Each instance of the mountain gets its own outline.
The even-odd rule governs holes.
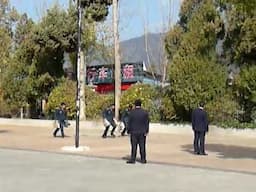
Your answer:
[[[144,61],[148,69],[149,68],[151,67],[148,65],[153,65],[153,68],[158,72],[160,72],[160,67],[161,61],[163,57],[163,41],[162,34],[153,34],[151,33],[147,35],[148,53],[148,57],[147,55],[145,43],[145,36],[143,36],[124,41],[120,42],[121,62],[133,62]]]
[[[156,72],[160,74],[161,72],[161,67],[158,67],[161,65],[164,51],[163,48],[163,35],[165,34],[155,33],[150,33],[147,35],[148,53],[148,57],[147,55],[145,43],[145,36],[138,37],[127,40],[120,42],[120,49],[121,63],[138,62],[144,62],[148,71],[154,70]],[[108,64],[111,59],[107,59],[108,61],[105,60],[99,55],[95,57],[94,58],[90,63],[89,61],[89,65],[95,65]]]

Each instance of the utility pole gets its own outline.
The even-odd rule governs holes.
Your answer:
[[[121,67],[120,60],[119,47],[119,43],[118,24],[118,0],[113,0],[113,23],[114,39],[115,65],[115,117],[117,121],[119,118],[120,99],[121,95]]]
[[[81,0],[77,0],[78,21],[78,37],[77,54],[77,87],[76,104],[76,123],[75,140],[75,147],[78,148],[79,146],[79,133],[80,115],[80,106],[81,102],[80,101],[81,97],[80,93],[81,87],[81,62],[82,56],[81,58],[82,53],[81,46],[81,30],[82,24],[81,26],[82,20],[82,15]]]
[[[81,51],[80,58],[81,58],[80,69],[80,84],[81,82],[80,91],[80,99],[81,97],[80,102],[80,120],[84,120],[86,119],[85,110],[85,87],[86,81],[85,83],[86,75],[86,64],[85,55],[83,51]]]

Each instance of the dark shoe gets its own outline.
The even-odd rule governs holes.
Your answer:
[[[146,164],[148,162],[145,160],[141,160],[142,165],[143,164]]]
[[[208,154],[204,152],[205,153],[200,153],[200,155],[202,155],[207,156]]]
[[[194,153],[195,155],[199,155],[200,153],[195,151]]]
[[[135,161],[131,160],[129,160],[125,163],[130,164],[135,164]]]
[[[111,134],[111,137],[114,138],[116,137],[115,134]]]
[[[53,137],[56,137],[56,134],[53,133]]]
[[[125,133],[121,133],[121,136],[125,136]]]
[[[108,137],[106,135],[102,135],[102,139],[103,137],[104,139]]]

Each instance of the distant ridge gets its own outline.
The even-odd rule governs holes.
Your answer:
[[[144,35],[139,37],[134,38],[120,42],[120,47],[121,61],[122,63],[135,62],[144,62],[148,70],[149,69],[154,68],[155,71],[160,74],[161,70],[160,66],[162,61],[161,60],[161,59],[163,55],[163,40],[162,35],[164,34],[156,33],[150,33],[147,35],[148,51],[150,63],[149,65],[145,46],[145,37]],[[92,61],[91,61],[89,65],[93,65],[108,64],[102,59],[98,58]],[[148,66],[150,65],[154,66],[152,67]]]

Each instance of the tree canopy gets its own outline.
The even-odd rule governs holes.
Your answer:
[[[213,105],[218,105],[220,98],[224,98],[228,99],[233,98],[230,89],[227,85],[228,75],[231,70],[235,75],[237,85],[232,87],[236,96],[239,95],[239,100],[245,101],[246,99],[251,100],[243,104],[240,101],[240,108],[242,108],[245,114],[251,111],[254,105],[254,80],[254,68],[256,60],[256,32],[255,1],[251,0],[247,1],[237,0],[221,0],[217,1],[205,0],[187,0],[182,3],[180,14],[180,18],[176,25],[167,33],[165,46],[169,57],[169,68],[170,92],[169,97],[173,102],[179,115],[184,118],[188,118],[189,112],[196,107],[199,101],[205,101],[213,108],[218,109]],[[232,103],[226,110],[233,109],[236,104]],[[243,70],[240,74],[236,72]]]
[[[20,107],[30,104],[34,105],[38,99],[47,98],[52,90],[57,84],[60,78],[64,76],[63,65],[63,55],[65,51],[73,55],[77,50],[77,36],[78,32],[77,25],[77,6],[73,3],[66,9],[60,7],[57,3],[47,10],[47,11],[39,21],[35,22],[24,13],[19,15],[15,8],[11,8],[9,0],[0,0],[0,35],[1,39],[0,54],[1,58],[0,69],[5,72],[1,74],[1,88],[4,98],[11,103],[15,103]],[[93,46],[96,40],[96,36],[94,23],[105,19],[108,13],[108,9],[113,1],[101,1],[95,0],[93,1],[82,1],[83,8],[85,12],[83,19],[82,40],[82,47],[85,52]]]

